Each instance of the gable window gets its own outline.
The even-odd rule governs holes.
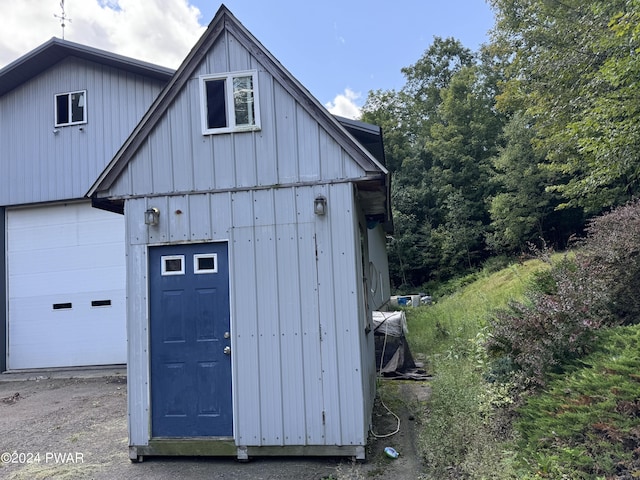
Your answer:
[[[77,91],[73,92],[60,94],[55,95],[55,126],[63,126],[86,123],[86,91]]]
[[[215,75],[200,76],[202,100],[202,124],[203,134],[226,133],[236,131],[256,130],[260,129],[260,121],[257,82],[257,71],[246,71]]]

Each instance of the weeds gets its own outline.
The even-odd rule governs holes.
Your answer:
[[[575,253],[550,260],[549,252],[543,252],[542,261],[514,265],[492,275],[475,274],[473,284],[468,277],[459,283],[465,287],[431,306],[408,311],[409,341],[413,352],[426,354],[434,378],[428,412],[420,438],[420,449],[426,461],[429,479],[552,479],[591,480],[640,478],[640,324],[640,234],[640,203],[633,203],[593,221]]]

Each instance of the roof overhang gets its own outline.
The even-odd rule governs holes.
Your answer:
[[[362,180],[356,180],[359,191],[363,192],[361,202],[367,216],[378,218],[387,225],[391,225],[390,190],[390,175],[384,164],[384,154],[381,129],[374,125],[331,115],[280,63],[231,13],[223,4],[209,25],[207,29],[125,142],[85,195],[96,199],[108,191],[163,116],[212,47],[226,29],[254,56],[260,59],[261,63],[280,85],[287,91],[331,134],[362,169],[364,173]]]
[[[368,220],[381,223],[387,233],[393,233],[393,223],[391,205],[391,176],[388,172],[380,175],[377,181],[368,180],[357,183],[359,199],[365,215]],[[379,126],[334,115],[337,120],[381,165],[386,166],[382,130]]]
[[[174,70],[98,49],[56,38],[53,38],[4,67],[0,71],[0,97],[40,74],[61,61],[69,57],[74,57],[94,62],[165,82],[169,81],[173,74]]]

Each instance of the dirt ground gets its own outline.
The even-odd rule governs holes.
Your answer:
[[[129,461],[126,413],[126,377],[122,368],[87,372],[8,374],[0,374],[0,478],[9,480],[78,479],[173,479],[178,478],[201,479],[275,480],[418,479],[422,468],[416,452],[416,413],[428,398],[429,386],[424,382],[395,382],[389,389],[395,393],[389,406],[400,418],[400,431],[391,437],[371,440],[367,450],[367,462],[353,464],[349,459],[304,457],[282,458],[267,457],[255,458],[247,463],[239,463],[235,459],[192,457],[147,457],[143,463],[133,463]],[[374,417],[374,431],[380,434],[394,431],[397,421],[377,401]],[[400,457],[393,461],[384,455],[384,446],[390,446],[400,452]]]

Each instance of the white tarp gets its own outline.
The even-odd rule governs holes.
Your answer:
[[[404,337],[408,332],[405,311],[393,311],[389,312],[373,311],[374,332],[379,335],[388,335],[396,337]]]

